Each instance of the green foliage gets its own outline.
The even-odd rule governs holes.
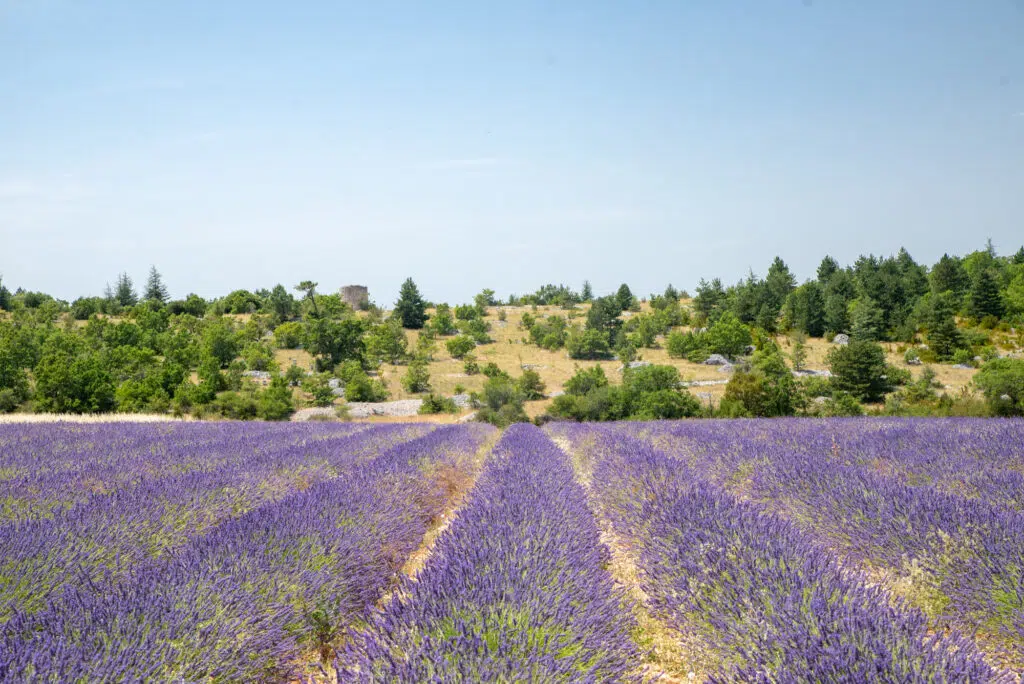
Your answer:
[[[301,345],[306,335],[305,326],[302,322],[283,322],[274,329],[274,338],[276,346],[281,349],[298,349]]]
[[[870,297],[863,297],[853,301],[850,307],[850,339],[865,341],[876,341],[882,338],[882,330],[884,323],[882,311]]]
[[[608,386],[609,382],[601,366],[595,365],[588,369],[584,369],[577,366],[574,374],[563,386],[564,392],[569,395],[583,396],[596,389]]]
[[[1024,416],[1024,359],[1001,358],[985,363],[974,378],[974,383],[981,389],[992,412],[997,415],[1010,416]]]
[[[534,322],[533,316],[529,318],[531,325],[528,329],[531,341],[539,347],[554,351],[564,346],[568,335],[568,323],[564,317],[557,315],[553,315],[542,320]],[[526,322],[528,313],[524,317],[524,323]]]
[[[277,284],[266,297],[261,308],[265,311],[271,314],[273,323],[279,325],[289,320],[295,315],[297,308],[297,304],[294,298],[283,285]]]
[[[385,323],[373,325],[364,337],[365,350],[364,354],[369,363],[374,366],[384,363],[398,364],[404,362],[408,355],[408,341],[404,329],[397,318],[393,318]]]
[[[611,354],[607,332],[593,329],[573,329],[566,337],[566,346],[570,359],[586,359],[593,360],[610,358]]]
[[[35,369],[35,400],[39,411],[63,413],[91,413],[113,411],[115,404],[115,386],[99,354],[87,348],[81,338],[68,333],[58,332],[49,338],[43,346],[41,359]]]
[[[476,343],[471,336],[460,334],[446,342],[446,348],[452,358],[461,359],[463,358],[476,348]]]
[[[304,344],[305,349],[315,357],[318,368],[324,370],[332,368],[344,361],[363,358],[365,347],[372,335],[368,335],[365,344],[363,336],[367,325],[358,318],[353,317],[340,320],[317,318],[307,321],[306,326]]]
[[[490,324],[481,317],[459,322],[459,328],[463,334],[470,337],[478,344],[485,344],[493,342],[489,335],[490,328]]]
[[[203,329],[201,335],[201,349],[203,354],[216,360],[221,368],[226,367],[240,352],[240,341],[232,323],[227,319],[219,318],[208,323]]]
[[[256,295],[246,290],[242,289],[231,292],[219,302],[223,313],[234,314],[247,314],[259,311],[264,301]]]
[[[329,379],[326,374],[318,374],[302,378],[302,389],[312,397],[313,406],[322,407],[331,406],[334,402],[335,397],[329,383]]]
[[[345,395],[346,401],[353,402],[382,402],[388,399],[389,393],[385,384],[380,379],[371,379],[364,373],[361,372],[352,376],[347,382],[345,388]]]
[[[546,387],[539,373],[531,369],[524,370],[517,382],[518,389],[526,401],[544,399]]]
[[[199,318],[204,315],[208,307],[208,303],[201,297],[191,292],[185,300],[176,300],[168,303],[167,307],[168,311],[171,315],[180,315],[185,314]]]
[[[418,413],[422,415],[426,415],[446,413],[453,414],[458,412],[458,407],[453,398],[443,396],[438,394],[430,393],[424,399]]]
[[[480,367],[474,354],[467,354],[463,356],[463,370],[465,374],[471,376],[480,373]]]
[[[516,383],[507,376],[503,375],[490,378],[485,382],[481,392],[472,394],[473,403],[478,407],[477,414],[477,421],[486,422],[502,428],[516,422],[528,422],[528,418],[523,408],[524,398]]]
[[[162,305],[168,301],[169,297],[167,289],[163,282],[162,278],[155,266],[151,266],[149,273],[145,290],[143,296],[143,300],[156,302]]]
[[[678,370],[670,366],[652,365],[629,370],[624,373],[623,384],[619,386],[609,386],[606,376],[598,365],[588,369],[577,368],[575,375],[565,385],[565,394],[555,398],[548,412],[548,416],[582,421],[598,421],[632,419],[650,420],[668,418],[680,418],[698,415],[701,409],[698,401],[687,392],[678,390],[680,382]]]
[[[129,307],[135,305],[138,301],[138,296],[134,288],[132,280],[126,273],[122,272],[118,277],[115,289],[113,293],[113,298],[121,307]]]
[[[408,278],[401,286],[399,297],[396,302],[393,315],[400,323],[403,328],[412,329],[421,329],[427,321],[426,304],[412,278]]]
[[[422,393],[431,391],[430,378],[427,363],[420,361],[414,361],[409,366],[401,381],[405,390],[410,393]]]
[[[499,377],[510,378],[511,376],[507,372],[503,370],[494,362],[488,362],[481,370],[484,375],[489,378],[494,378]]]
[[[620,311],[630,310],[633,307],[635,298],[627,284],[621,284],[616,293],[615,298]]]
[[[437,335],[444,336],[454,335],[458,331],[451,309],[448,304],[442,303],[437,306],[434,314],[430,319],[429,326]]]
[[[725,312],[719,318],[708,330],[704,339],[708,353],[720,354],[730,358],[734,358],[743,354],[752,341],[750,329],[746,326],[731,312]]]
[[[247,370],[260,371],[268,371],[274,369],[276,366],[273,349],[267,344],[260,342],[256,342],[245,345],[241,352],[241,357],[245,365]]]
[[[968,299],[968,313],[974,318],[979,320],[987,316],[992,316],[997,319],[1003,316],[1004,310],[999,284],[999,277],[994,268],[985,268],[978,271],[972,281]]]
[[[890,388],[890,384],[886,379],[887,366],[884,351],[881,346],[874,342],[862,340],[851,340],[848,345],[831,348],[827,358],[832,374],[832,384],[836,390],[848,392],[859,400],[871,402],[879,401]]]

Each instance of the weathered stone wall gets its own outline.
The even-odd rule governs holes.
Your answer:
[[[357,310],[364,308],[369,303],[368,289],[366,286],[356,285],[349,285],[341,288],[340,295],[342,300]]]

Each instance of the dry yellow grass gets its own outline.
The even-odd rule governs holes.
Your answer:
[[[548,351],[522,341],[529,336],[520,326],[523,314],[529,312],[536,317],[555,315],[566,317],[570,312],[557,307],[505,307],[492,307],[487,317],[494,343],[480,346],[474,352],[480,365],[493,362],[514,377],[521,375],[521,365],[530,365],[539,373],[549,394],[560,390],[578,367],[600,365],[613,383],[621,380],[621,361],[577,361],[569,358],[565,350]],[[486,379],[483,375],[466,376],[463,372],[463,362],[450,357],[445,348],[446,338],[438,338],[434,360],[428,366],[434,391],[450,396],[459,384],[468,391],[479,391]],[[677,367],[684,381],[726,381],[730,377],[716,367],[670,358],[664,346],[664,340],[658,340],[663,348],[638,350],[641,360]],[[958,392],[969,385],[976,370],[958,369],[935,363],[932,367],[947,391]],[[393,399],[413,398],[401,387],[401,378],[407,367],[386,364],[380,369],[381,377],[386,383]],[[826,354],[832,345],[824,339],[814,338],[807,341],[807,369],[827,370]],[[724,393],[725,384],[689,388],[702,402],[718,402]],[[896,344],[885,344],[890,363],[910,370],[916,378],[923,368],[906,366]],[[529,401],[525,410],[532,417],[542,414],[552,400]],[[784,336],[779,336],[778,340],[785,354],[792,351],[792,342]],[[415,348],[419,331],[407,331],[410,350]],[[498,320],[498,309],[504,309],[507,319],[504,323]],[[581,316],[585,313],[585,306],[578,309]],[[647,311],[646,303],[641,309]]]
[[[189,420],[191,418],[179,418],[165,414],[144,414],[124,413],[92,414],[15,413],[0,415],[0,423],[42,423],[65,422],[88,423],[123,422],[143,423]]]

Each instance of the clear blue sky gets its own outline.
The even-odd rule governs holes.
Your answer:
[[[989,236],[1002,254],[1024,243],[1024,2],[1017,0],[661,0],[268,2],[225,0],[0,0],[0,271],[7,285],[43,290],[65,298],[97,293],[123,269],[140,282],[155,263],[175,297],[317,280],[323,292],[350,283],[367,284],[378,304],[391,304],[404,277],[413,276],[427,298],[462,302],[484,287],[521,294],[551,280],[577,286],[588,277],[599,293],[627,281],[639,295],[717,275],[732,283],[752,269],[762,275],[778,253],[803,280],[827,251],[846,264],[862,252],[891,254],[904,244],[920,262],[980,248]]]

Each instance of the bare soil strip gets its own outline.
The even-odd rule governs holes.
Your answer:
[[[710,666],[715,659],[698,639],[679,632],[651,613],[647,595],[642,589],[636,553],[613,530],[609,522],[599,514],[592,491],[592,462],[584,447],[574,448],[566,438],[554,438],[555,443],[570,456],[578,480],[585,490],[592,510],[595,514],[601,533],[601,540],[610,551],[611,559],[608,569],[617,583],[625,589],[630,600],[638,627],[634,639],[645,655],[645,661],[640,668],[650,680],[670,684],[705,681]]]
[[[429,526],[421,544],[408,558],[399,572],[403,578],[414,579],[424,566],[431,555],[438,539],[449,527],[467,501],[471,492],[483,470],[484,462],[501,434],[497,432],[486,440],[472,457],[460,467],[447,467],[439,469],[436,475],[448,494],[446,507]],[[307,657],[303,658],[303,678],[295,680],[293,684],[312,682],[316,684],[337,684],[338,678],[332,662],[316,662],[320,659],[317,651],[310,651]],[[395,586],[381,597],[377,606],[383,608],[400,597],[402,582],[396,577]]]

